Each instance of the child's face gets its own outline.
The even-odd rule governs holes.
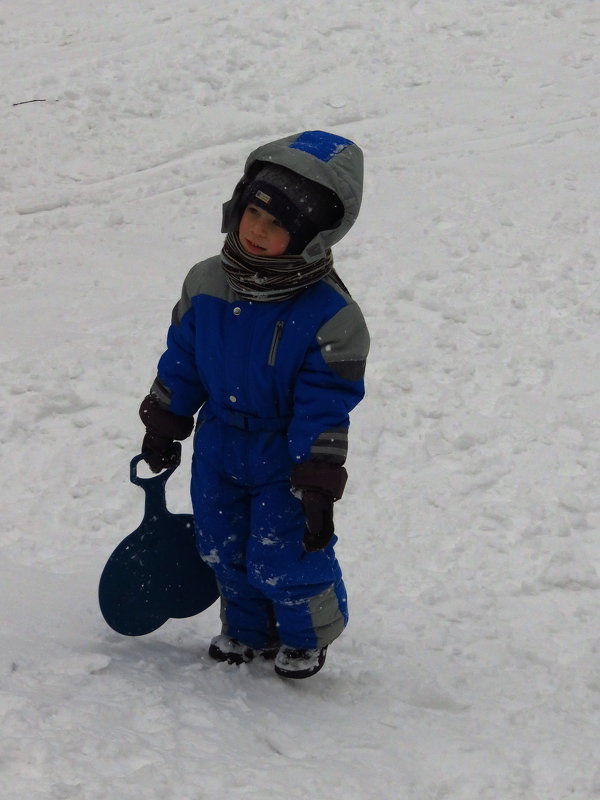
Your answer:
[[[289,244],[290,234],[276,218],[260,207],[250,204],[246,208],[241,219],[239,227],[239,237],[243,248],[249,255],[268,256],[278,256],[284,254]]]

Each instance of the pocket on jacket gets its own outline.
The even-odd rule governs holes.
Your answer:
[[[279,345],[283,334],[284,322],[279,320],[276,324],[272,340],[268,358],[268,366],[274,366],[276,361]]]

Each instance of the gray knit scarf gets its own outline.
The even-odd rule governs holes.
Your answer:
[[[278,257],[266,257],[249,255],[243,248],[237,233],[233,232],[227,235],[221,254],[222,263],[229,284],[243,299],[262,302],[286,300],[318,281],[333,271],[333,258],[331,250],[327,250],[324,258],[308,264],[301,256],[285,255]]]

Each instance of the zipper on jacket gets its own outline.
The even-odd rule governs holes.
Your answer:
[[[284,322],[279,320],[276,324],[274,333],[269,353],[268,362],[268,366],[274,366],[276,361],[277,353],[280,341],[282,337],[283,332]]]

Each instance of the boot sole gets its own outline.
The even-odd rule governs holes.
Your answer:
[[[292,679],[304,679],[312,676],[321,670],[325,662],[326,656],[326,651],[319,658],[318,664],[313,667],[303,670],[287,670],[276,665],[274,667],[275,672],[281,677]]]
[[[245,657],[241,654],[235,653],[228,653],[213,645],[209,645],[208,656],[219,662],[234,665],[239,665],[251,662],[257,655],[265,660],[275,660],[279,648],[273,648],[261,651],[254,651],[249,657]]]

